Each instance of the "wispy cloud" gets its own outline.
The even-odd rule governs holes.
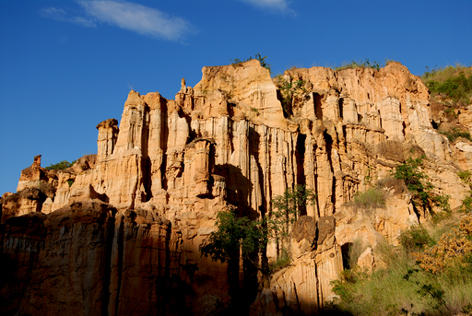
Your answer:
[[[40,11],[41,16],[61,21],[69,22],[88,27],[96,27],[98,23],[106,23],[117,27],[144,35],[156,38],[173,41],[180,41],[184,40],[186,35],[192,32],[192,26],[184,19],[177,17],[171,16],[157,9],[126,1],[118,0],[77,0],[77,2],[84,10],[81,15],[71,15],[61,8],[53,7],[45,8]]]
[[[66,12],[66,11],[60,8],[50,7],[48,8],[44,8],[40,10],[40,15],[46,18],[50,18],[55,20],[69,22],[88,27],[94,27],[97,25],[89,18],[85,17],[73,16],[69,16]]]
[[[184,39],[186,34],[190,33],[190,24],[182,18],[171,16],[156,9],[126,1],[115,1],[107,0],[101,1],[96,0],[92,1],[80,1],[78,2],[84,9],[87,14],[96,20],[102,22],[145,35],[158,38],[174,41],[178,41]]]
[[[286,0],[239,0],[245,2],[259,8],[275,10],[283,13],[287,13],[294,14],[295,12],[291,9],[289,7],[288,1]]]

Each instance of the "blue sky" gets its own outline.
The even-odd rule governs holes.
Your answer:
[[[400,61],[415,75],[421,75],[425,68],[460,63],[472,67],[472,1],[400,0],[343,0],[181,0],[78,1],[72,0],[0,0],[0,132],[1,138],[0,161],[0,195],[7,191],[15,192],[21,170],[31,165],[34,155],[42,154],[43,167],[64,160],[71,161],[86,154],[96,153],[97,124],[110,117],[120,120],[124,102],[130,89],[145,93],[159,91],[164,97],[172,99],[179,90],[181,77],[185,77],[187,85],[194,86],[201,78],[201,67],[229,64],[232,59],[244,59],[259,53],[266,57],[275,75],[288,68],[320,66],[334,67],[350,61],[382,61],[389,59]]]

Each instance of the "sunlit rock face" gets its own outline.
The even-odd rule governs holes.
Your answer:
[[[378,262],[374,248],[381,239],[395,245],[401,231],[416,223],[426,221],[428,214],[414,209],[408,192],[394,185],[384,187],[387,203],[385,208],[362,210],[347,204],[357,192],[366,190],[378,180],[389,178],[392,169],[413,154],[426,156],[424,170],[439,193],[449,195],[451,208],[458,207],[469,192],[456,173],[472,165],[470,143],[458,143],[453,146],[431,126],[428,89],[401,64],[394,62],[379,70],[364,68],[337,71],[320,67],[287,70],[280,78],[273,78],[255,59],[247,62],[228,66],[204,67],[202,80],[193,88],[182,85],[174,100],[166,100],[157,91],[143,95],[130,90],[120,122],[111,118],[98,124],[97,154],[81,158],[73,167],[60,171],[47,171],[41,167],[40,157],[21,174],[17,193],[5,193],[1,200],[1,239],[2,273],[7,276],[0,286],[0,314],[25,315],[73,314],[78,315],[210,315],[220,311],[239,295],[251,315],[278,315],[287,310],[308,314],[316,313],[333,295],[329,284],[347,266],[343,257],[351,244],[360,239],[368,247],[359,263],[371,270]],[[273,198],[300,184],[316,192],[316,203],[307,206],[293,227],[285,250],[291,255],[291,264],[274,273],[269,281],[258,290],[256,285],[233,292],[246,281],[242,262],[230,265],[199,256],[199,246],[214,230],[218,212],[236,209],[238,214],[258,218],[270,215]],[[273,242],[266,247],[266,257],[272,263],[280,252],[280,246]]]

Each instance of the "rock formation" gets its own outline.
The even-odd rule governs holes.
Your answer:
[[[254,294],[250,310],[253,315],[278,315],[285,309],[312,315],[333,297],[329,284],[343,269],[343,253],[348,245],[360,238],[368,247],[362,257],[362,265],[372,268],[375,264],[375,246],[382,238],[395,245],[401,231],[416,223],[425,221],[430,214],[414,209],[409,192],[386,186],[387,209],[357,210],[347,204],[357,192],[366,190],[373,179],[389,178],[392,169],[417,151],[426,156],[425,171],[438,193],[449,195],[451,208],[459,207],[469,191],[456,173],[471,166],[471,144],[464,141],[452,145],[432,127],[429,93],[422,81],[401,64],[394,62],[379,70],[361,68],[338,71],[320,67],[287,70],[282,77],[273,79],[256,59],[234,65],[203,68],[203,79],[193,88],[187,86],[183,78],[175,100],[166,100],[157,91],[143,95],[130,90],[119,126],[117,120],[110,119],[98,124],[97,155],[82,158],[71,168],[61,171],[47,171],[40,166],[40,156],[21,174],[17,193],[7,193],[2,196],[1,242],[2,270],[5,277],[0,288],[0,313],[10,315],[48,314],[107,315],[179,315],[184,314],[207,315],[217,312],[229,302],[227,265],[200,256],[198,247],[215,228],[216,214],[231,207],[256,219],[269,215],[273,198],[300,183],[316,193],[316,204],[308,206],[293,228],[290,246],[292,264],[273,275],[269,286]],[[276,247],[268,245],[267,256],[271,262],[276,259]],[[293,88],[298,81],[300,93],[281,88],[281,80]]]

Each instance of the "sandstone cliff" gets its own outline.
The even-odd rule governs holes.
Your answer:
[[[14,315],[74,313],[80,315],[214,314],[230,301],[228,267],[200,256],[198,246],[214,229],[216,215],[230,206],[254,218],[266,216],[270,212],[273,198],[300,183],[317,193],[315,204],[308,207],[293,229],[290,251],[292,259],[290,266],[275,273],[268,288],[259,291],[254,287],[247,291],[253,315],[280,314],[283,309],[308,314],[316,313],[333,296],[329,284],[343,269],[343,252],[349,244],[360,238],[373,249],[382,238],[395,245],[401,231],[413,224],[426,221],[430,214],[414,207],[408,192],[385,186],[388,197],[387,208],[367,211],[357,210],[347,205],[356,192],[367,190],[373,179],[388,178],[392,169],[415,152],[426,155],[424,170],[438,193],[450,196],[451,208],[459,207],[469,190],[457,175],[458,170],[470,168],[472,146],[464,140],[453,145],[433,128],[428,88],[402,64],[394,62],[379,70],[364,68],[336,71],[326,68],[292,69],[275,79],[255,59],[234,65],[203,68],[203,79],[193,88],[183,85],[174,100],[166,100],[157,91],[143,95],[131,90],[125,103],[121,121],[110,119],[98,124],[98,155],[81,158],[72,168],[61,171],[47,171],[41,167],[40,158],[22,172],[17,193],[5,193],[2,199],[1,253],[4,278],[1,285],[1,312]],[[370,268],[375,265],[375,253],[367,251],[363,259]],[[273,245],[266,250],[269,261],[276,257],[277,248]]]

